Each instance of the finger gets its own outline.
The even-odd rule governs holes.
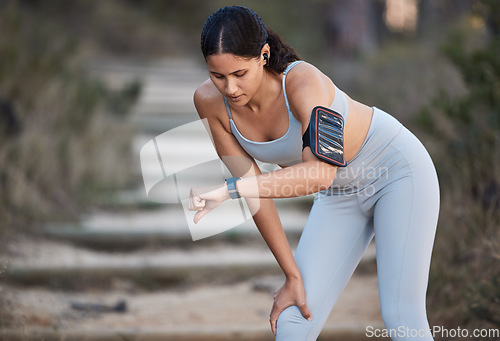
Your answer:
[[[282,288],[281,288],[277,290],[276,290],[273,297],[275,300],[277,296],[278,297],[280,294],[282,290]]]
[[[195,210],[195,199],[197,196],[193,188],[191,188],[189,197],[188,202],[188,210],[193,211]]]
[[[200,211],[204,209],[206,202],[206,201],[199,196],[198,196],[190,198],[188,204],[188,210],[193,211]]]
[[[201,199],[199,200],[201,201],[197,202],[197,210],[200,211],[204,209],[206,204],[206,201]]]
[[[279,309],[276,305],[277,304],[273,304],[273,307],[270,315],[270,319],[271,329],[274,335],[276,336],[277,326],[277,320],[283,309]]]
[[[189,198],[188,203],[188,210],[193,211],[198,210],[200,209],[197,209],[199,205],[200,199],[200,197],[198,196],[193,196]]]
[[[301,303],[303,304],[299,304],[298,306],[304,318],[308,320],[308,321],[312,321],[312,314],[308,308],[306,303]]]
[[[194,223],[197,224],[206,214],[210,212],[210,210],[206,209],[205,209],[198,211],[194,216]]]
[[[274,336],[276,336],[277,324],[277,320],[274,318],[270,318],[270,323],[272,332]]]
[[[194,199],[194,204],[196,209],[198,210],[202,210],[205,206],[205,200],[200,197],[202,196],[196,196],[192,199]]]

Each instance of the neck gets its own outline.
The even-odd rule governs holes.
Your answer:
[[[261,84],[257,93],[253,97],[245,106],[253,112],[258,112],[269,103],[274,101],[276,97],[280,95],[281,91],[281,77],[275,73],[265,68],[264,73]]]

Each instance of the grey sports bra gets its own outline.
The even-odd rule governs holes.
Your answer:
[[[289,119],[289,126],[287,132],[279,138],[274,140],[262,142],[253,141],[246,138],[240,133],[234,122],[227,99],[223,97],[224,103],[230,120],[231,130],[233,134],[239,143],[246,152],[255,159],[263,162],[277,164],[283,166],[290,166],[302,162],[302,123],[295,118],[290,109],[286,91],[285,82],[287,73],[296,65],[303,61],[295,61],[289,65],[283,73],[282,82],[284,97]],[[348,108],[348,103],[345,94],[335,86],[335,97],[330,107],[344,117],[344,121],[347,122]]]

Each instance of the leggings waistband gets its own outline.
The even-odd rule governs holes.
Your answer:
[[[373,107],[374,112],[368,133],[360,149],[346,167],[338,169],[335,179],[330,187],[325,193],[329,193],[333,194],[339,191],[343,193],[359,191],[369,183],[371,183],[390,167],[393,167],[395,164],[402,165],[401,159],[397,157],[395,148],[391,148],[393,142],[402,132],[407,131],[399,121],[387,113],[375,107]]]

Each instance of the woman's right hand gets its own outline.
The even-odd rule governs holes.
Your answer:
[[[188,210],[193,211],[198,211],[194,217],[194,223],[198,223],[201,218],[220,205],[221,203],[230,198],[226,185],[214,186],[216,187],[191,188],[190,195],[188,202]]]
[[[272,332],[276,337],[277,321],[279,316],[284,310],[290,306],[296,305],[298,307],[305,319],[312,322],[312,315],[307,306],[305,290],[301,279],[289,279],[287,278],[283,286],[275,292],[273,305],[270,316],[270,321]]]

